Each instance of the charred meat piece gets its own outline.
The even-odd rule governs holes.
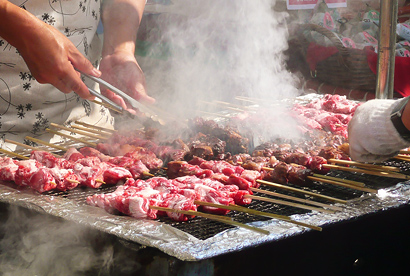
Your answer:
[[[206,135],[202,133],[198,133],[192,140],[188,145],[190,150],[190,155],[199,157],[207,160],[215,158],[217,156],[225,153],[226,142],[221,140],[214,136]]]
[[[222,127],[218,125],[215,121],[209,120],[205,120],[202,118],[196,117],[198,118],[192,119],[190,123],[194,132],[198,133],[199,132],[204,133],[202,134],[213,136],[225,142],[226,142],[226,151],[233,154],[244,153],[248,152],[249,143],[249,139],[241,136],[238,131],[229,126]]]
[[[279,162],[274,168],[274,170],[268,172],[265,177],[266,180],[271,181],[277,183],[283,184],[287,184],[288,182],[288,174],[291,169],[292,166],[284,162]]]
[[[323,148],[319,151],[318,156],[320,156],[328,160],[328,159],[332,159],[349,160],[349,161],[351,160],[349,156],[344,152],[341,150],[337,148],[331,147],[327,147]]]

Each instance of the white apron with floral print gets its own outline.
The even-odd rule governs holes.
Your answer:
[[[40,84],[32,77],[28,68],[16,49],[5,40],[0,37],[0,135],[3,148],[12,150],[16,147],[11,144],[3,143],[5,139],[33,144],[25,139],[26,135],[44,140],[55,141],[63,139],[59,137],[53,137],[45,132],[50,123],[67,124],[79,120],[91,124],[112,128],[113,120],[108,110],[97,104],[80,98],[75,93],[65,94],[48,84]],[[11,0],[11,2],[35,15],[39,19],[55,27],[69,38],[80,51],[97,67],[99,61],[101,49],[101,42],[96,33],[97,26],[100,18],[100,0]],[[84,80],[89,87],[94,87],[94,84]]]

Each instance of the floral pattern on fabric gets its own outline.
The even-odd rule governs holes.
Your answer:
[[[74,93],[65,94],[48,84],[40,84],[34,79],[19,52],[5,40],[0,37],[0,136],[3,140],[8,139],[23,142],[25,136],[42,137],[51,123],[63,124],[67,125],[76,120],[81,120],[88,123],[112,128],[113,119],[107,109],[95,103],[82,99]],[[10,2],[28,11],[44,22],[56,28],[72,41],[79,51],[91,61],[95,67],[98,67],[101,49],[101,39],[95,34],[100,18],[100,0],[11,0]],[[96,88],[95,83],[82,79],[89,87]]]

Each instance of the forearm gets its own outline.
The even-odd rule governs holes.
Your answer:
[[[114,53],[120,51],[126,52],[134,54],[137,34],[139,26],[145,6],[145,0],[105,0],[102,9],[102,20],[104,28],[104,36],[103,51],[102,53],[103,57]]]
[[[6,0],[0,0],[0,36],[13,46],[20,50],[23,47],[29,47],[25,41],[28,41],[27,37],[34,31],[41,30],[43,26],[42,22],[34,16],[25,10],[13,4]]]

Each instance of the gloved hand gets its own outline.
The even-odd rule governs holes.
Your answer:
[[[409,146],[410,142],[403,139],[397,131],[390,119],[391,112],[405,98],[398,100],[371,100],[363,104],[357,108],[353,117],[348,126],[348,133],[350,157],[355,161],[366,162],[380,162],[388,159],[398,154],[400,150]]]

